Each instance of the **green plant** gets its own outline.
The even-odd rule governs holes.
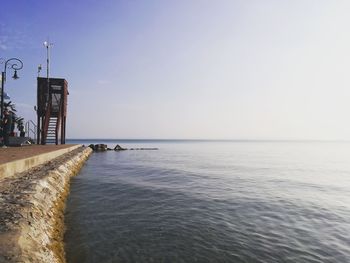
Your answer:
[[[15,106],[16,105],[11,102],[13,101],[8,101],[10,102],[4,102],[4,106],[5,110],[6,108],[14,112],[16,112],[17,111]]]

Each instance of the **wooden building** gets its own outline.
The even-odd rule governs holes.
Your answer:
[[[37,77],[37,144],[46,144],[50,143],[59,144],[65,144],[66,130],[67,102],[68,92],[68,84],[65,79],[53,78],[45,78]]]

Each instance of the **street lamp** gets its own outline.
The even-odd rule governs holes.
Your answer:
[[[5,66],[4,67],[4,71],[2,72],[1,87],[1,120],[3,119],[4,101],[4,87],[6,79],[6,72],[8,67],[13,69],[14,71],[13,79],[18,79],[17,70],[19,70],[23,68],[23,62],[20,60],[16,58],[12,58],[10,59],[9,59],[4,62]]]

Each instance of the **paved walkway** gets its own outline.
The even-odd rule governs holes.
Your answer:
[[[34,157],[34,156],[59,150],[68,148],[73,146],[75,145],[70,144],[66,144],[64,145],[30,145],[19,147],[15,147],[1,148],[0,146],[0,165],[8,162],[15,161],[27,158]]]

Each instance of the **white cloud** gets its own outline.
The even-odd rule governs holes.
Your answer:
[[[3,23],[1,24],[0,25],[0,50],[6,51],[4,50],[19,49],[23,49],[28,46],[30,41],[30,37],[28,37],[28,34],[24,31],[17,30],[13,28],[9,25]]]

